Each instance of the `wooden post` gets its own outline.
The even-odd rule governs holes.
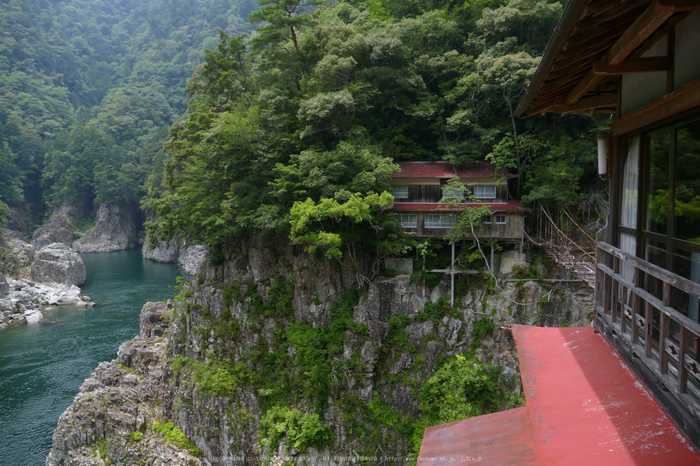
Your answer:
[[[634,344],[638,343],[639,337],[639,327],[637,324],[637,316],[639,308],[640,302],[638,294],[633,294],[632,301],[632,316],[631,321],[632,343]]]
[[[625,286],[621,284],[620,286],[621,290],[621,294],[620,319],[620,332],[621,334],[625,332],[626,324],[627,322],[626,309],[629,297],[631,293],[629,289]]]
[[[666,374],[668,370],[668,354],[665,347],[666,345],[666,339],[669,333],[670,329],[670,318],[664,313],[660,311],[660,324],[659,347],[659,372],[662,374]]]
[[[617,324],[618,306],[620,283],[611,276],[612,286],[611,301],[611,318],[614,328]],[[619,265],[620,261],[618,257],[614,256],[613,259],[613,273],[619,273]]]
[[[653,307],[651,303],[645,302],[646,306],[645,315],[646,324],[645,347],[645,355],[647,358],[651,357],[652,349],[653,320]]]
[[[603,308],[604,314],[612,314],[611,305],[611,300],[610,295],[611,297],[612,283],[612,277],[606,273],[604,276],[604,281],[603,304]]]
[[[639,296],[634,292],[632,298],[631,320],[631,324],[632,344],[636,344],[638,342],[638,338],[639,328],[637,324],[637,316],[639,308]],[[638,286],[639,276],[639,270],[635,265],[632,283],[636,288]]]
[[[454,274],[455,254],[455,242],[452,242],[451,249],[451,259],[452,257],[451,264],[450,272],[451,276],[451,286],[450,303],[451,307],[454,307],[454,280],[455,272]]]
[[[685,327],[681,327],[680,341],[679,350],[679,362],[678,371],[679,369],[678,378],[679,376],[678,385],[678,389],[681,394],[687,391],[687,380],[688,372],[685,366],[685,360],[689,344],[691,337],[690,333]]]

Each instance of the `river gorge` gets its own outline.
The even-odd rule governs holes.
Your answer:
[[[183,274],[177,266],[143,259],[139,249],[118,252],[81,254],[87,271],[87,283],[82,287],[83,294],[90,296],[97,306],[88,310],[64,307],[45,313],[45,319],[38,324],[28,325],[14,325],[0,333],[0,436],[0,465],[26,466],[43,465],[51,447],[52,435],[60,415],[72,402],[80,386],[100,362],[114,359],[120,344],[139,333],[139,313],[145,301],[164,300],[172,296],[177,276]]]

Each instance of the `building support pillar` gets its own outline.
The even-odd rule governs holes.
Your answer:
[[[454,287],[455,267],[454,269],[455,263],[455,242],[452,242],[451,247],[451,265],[450,270],[451,278],[450,307],[454,307]]]

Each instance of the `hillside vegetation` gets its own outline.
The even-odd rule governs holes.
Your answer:
[[[146,204],[158,214],[158,221],[149,225],[151,233],[166,239],[182,233],[215,249],[242,230],[253,229],[273,234],[291,231],[291,240],[327,250],[330,257],[338,257],[361,241],[369,250],[397,242],[386,240],[388,222],[381,212],[393,201],[385,193],[398,161],[445,160],[456,162],[488,160],[521,175],[511,189],[526,201],[571,207],[578,206],[587,190],[601,189],[596,183],[594,138],[591,132],[604,121],[581,116],[551,116],[522,121],[512,115],[518,100],[535,69],[550,33],[563,9],[560,3],[541,0],[520,0],[453,3],[433,2],[336,2],[331,6],[319,1],[293,0],[264,0],[261,9],[248,18],[260,26],[252,36],[223,35],[217,48],[206,53],[206,60],[187,85],[190,96],[188,118],[173,125],[165,150],[169,157],[161,191],[153,194]]]
[[[334,221],[358,231],[382,222],[378,214],[389,200],[366,196],[383,192],[398,160],[491,160],[521,175],[512,192],[523,199],[573,207],[580,205],[586,192],[604,190],[596,181],[593,132],[606,117],[556,116],[518,120],[512,114],[562,10],[562,3],[543,0],[407,1],[333,2],[287,0],[255,2],[230,0],[121,2],[11,0],[0,4],[0,217],[12,206],[30,205],[37,225],[52,208],[68,202],[89,213],[101,202],[133,207],[143,203],[160,217],[151,230],[163,239],[181,234],[217,247],[246,227],[277,233],[290,231],[290,220],[309,217],[314,221],[295,225],[292,237],[326,247],[339,245]],[[340,243],[353,243],[345,234]]]
[[[219,28],[233,34],[252,30],[245,18],[257,5],[254,1],[208,0],[193,2],[184,0],[116,1],[67,0],[63,1],[27,0],[0,1],[0,219],[9,206],[31,205],[37,223],[47,209],[65,202],[78,205],[89,212],[95,203],[106,202],[123,205],[136,205],[145,192],[144,184],[154,165],[162,164],[161,148],[171,124],[181,118],[186,109],[188,97],[182,92],[187,80],[203,57],[205,48],[215,48]]]

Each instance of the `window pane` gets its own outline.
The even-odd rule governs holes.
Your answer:
[[[675,171],[676,175],[674,215],[675,219],[675,237],[688,241],[700,243],[700,120],[678,129],[676,143],[676,164]]]
[[[397,214],[397,219],[400,223],[403,228],[417,228],[417,215],[413,214]]]
[[[481,199],[494,199],[496,196],[496,185],[474,185],[474,194],[476,198]]]
[[[482,222],[482,223],[487,224],[491,224],[492,220],[492,216],[490,215],[486,215],[488,216],[485,216]]]
[[[637,244],[635,236],[627,233],[622,232],[620,235],[620,242],[619,240],[620,249],[623,251],[636,256],[637,252],[636,246]],[[623,277],[624,278],[630,281],[632,280],[634,272],[634,266],[627,261],[623,261],[620,265],[620,272]]]
[[[506,216],[504,215],[496,215],[496,223],[499,224],[505,224],[506,222]]]
[[[666,261],[666,246],[665,244],[650,240],[645,240],[645,260],[653,264],[663,268],[667,268]],[[659,299],[663,299],[663,283],[656,278],[650,275],[647,275],[643,281],[643,288]]]
[[[687,251],[679,249],[674,249],[674,257],[673,272],[696,283],[700,283],[700,253]],[[699,307],[698,299],[688,295],[672,286],[672,306],[697,323]]]
[[[452,199],[463,199],[464,197],[464,192],[463,190],[455,189],[450,189],[446,187],[442,189],[443,197],[443,198]]]
[[[638,136],[627,143],[623,151],[627,150],[627,156],[623,170],[622,191],[621,225],[633,229],[637,229],[638,203],[639,169],[640,139]]]
[[[444,215],[430,214],[425,216],[425,228],[453,228],[455,221],[455,215]]]
[[[670,146],[670,136],[671,132],[668,129],[654,133],[649,136],[650,142],[650,161],[648,195],[647,223],[646,228],[648,231],[665,234],[667,230],[667,219],[669,204],[668,186],[669,172]]]
[[[406,185],[392,185],[392,195],[397,199],[407,199],[408,197],[408,186]]]

